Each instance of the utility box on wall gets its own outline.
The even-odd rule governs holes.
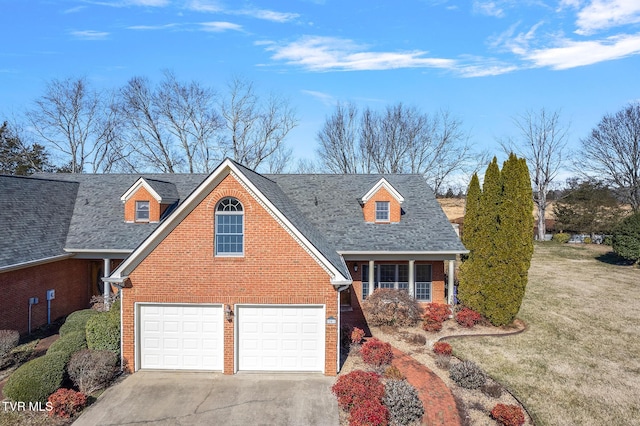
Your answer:
[[[51,290],[47,290],[47,300],[54,300],[55,298],[55,289],[49,289]]]

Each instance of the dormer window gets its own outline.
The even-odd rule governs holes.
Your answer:
[[[150,216],[150,201],[136,201],[135,206],[135,222],[149,222]]]
[[[390,208],[390,203],[387,201],[376,201],[375,206],[376,204],[375,216],[377,222],[389,222],[390,218],[389,214]]]

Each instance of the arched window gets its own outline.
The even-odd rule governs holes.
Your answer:
[[[244,237],[243,220],[243,208],[241,203],[236,198],[228,197],[219,201],[215,214],[215,254],[219,256],[241,256],[244,252],[243,235]]]

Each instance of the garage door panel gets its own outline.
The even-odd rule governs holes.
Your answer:
[[[223,326],[222,307],[213,305],[141,305],[139,309],[140,349],[140,368],[153,369],[199,370],[222,370],[223,364]]]
[[[240,306],[236,309],[239,334],[238,339],[238,369],[246,371],[324,371],[325,346],[324,339],[324,308],[317,306],[285,306],[263,305],[261,306]]]

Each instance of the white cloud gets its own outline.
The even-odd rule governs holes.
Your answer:
[[[86,40],[102,40],[108,37],[110,33],[92,30],[86,30],[82,31],[73,31],[69,33],[76,38]]]
[[[305,36],[297,41],[282,45],[275,44],[267,46],[266,50],[274,52],[271,59],[284,61],[290,65],[296,65],[311,71],[345,71],[368,70],[382,70],[406,68],[451,68],[455,66],[455,60],[425,57],[428,53],[423,51],[393,52],[378,52],[366,51],[368,47],[359,45],[351,40],[332,37],[317,37]]]
[[[127,29],[132,30],[163,30],[168,29],[175,28],[180,26],[180,24],[174,23],[169,23],[171,24],[157,25],[139,25],[131,26],[127,27]]]
[[[62,12],[64,14],[68,14],[80,12],[82,10],[86,8],[86,6],[78,6],[71,8],[67,9]]]
[[[280,12],[268,10],[260,9],[248,9],[230,13],[249,16],[259,19],[275,22],[282,23],[286,22],[291,21],[299,17],[300,15],[296,13]]]
[[[504,9],[495,1],[486,1],[474,0],[473,5],[473,12],[485,15],[490,16],[501,18],[505,16]]]
[[[335,105],[336,101],[334,97],[331,95],[323,92],[308,90],[301,90],[302,93],[309,95],[317,99],[324,104],[324,105],[329,106]]]
[[[220,12],[224,10],[217,1],[205,0],[192,0],[187,3],[186,7],[191,10],[199,12]]]
[[[206,22],[200,23],[202,30],[210,32],[223,32],[232,30],[233,31],[242,31],[242,26],[234,23],[221,21],[216,21],[212,22]]]
[[[601,62],[619,59],[629,56],[640,54],[640,33],[631,35],[619,35],[600,40],[582,41],[575,41],[566,39],[558,40],[555,47],[534,49],[522,54],[523,58],[532,62],[539,67],[550,67],[553,69],[566,69],[595,64]]]
[[[578,28],[575,32],[581,35],[587,35],[592,34],[598,31],[629,24],[640,23],[640,1],[636,0],[592,0],[587,6],[578,12],[576,24]]]

